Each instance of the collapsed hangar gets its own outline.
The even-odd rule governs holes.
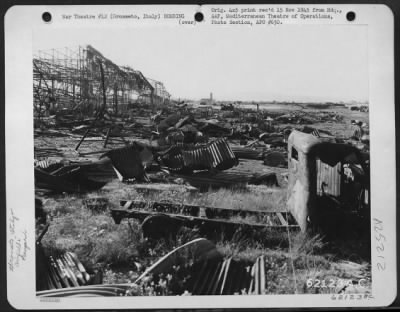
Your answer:
[[[127,66],[119,66],[104,56],[100,52],[90,45],[72,48],[41,50],[33,57],[33,83],[34,113],[40,117],[46,111],[58,111],[62,109],[78,110],[89,114],[103,106],[110,108],[116,113],[125,111],[132,105],[143,103],[149,104],[154,108],[169,101],[170,97],[162,82],[147,78],[139,71]]]

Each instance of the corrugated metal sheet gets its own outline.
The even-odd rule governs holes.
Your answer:
[[[196,260],[193,264],[186,266],[184,270],[176,273],[172,267],[179,264],[181,258],[173,252],[178,250],[182,247],[178,247],[172,252],[164,257],[154,264],[156,271],[162,271],[157,273],[151,272],[153,281],[158,281],[161,275],[166,276],[167,274],[176,275],[175,277],[184,283],[184,289],[193,295],[259,295],[266,294],[267,286],[267,276],[269,265],[266,260],[264,255],[259,256],[254,262],[234,259],[231,257],[224,259],[218,256],[209,256],[202,260]],[[140,278],[133,284],[90,285],[63,289],[54,289],[45,291],[41,291],[36,294],[40,297],[80,297],[113,296],[121,296],[129,294],[130,290],[137,290],[146,285],[146,278]],[[178,287],[174,295],[181,295],[181,291]],[[182,276],[186,276],[185,281],[182,281]],[[135,295],[135,291],[131,291],[131,295]]]
[[[255,262],[236,260],[232,258],[222,259],[214,258],[196,262],[188,268],[190,277],[185,284],[187,290],[193,295],[261,295],[266,294],[268,283],[266,278],[268,270],[268,265],[263,254],[257,258]],[[38,292],[36,296],[43,297],[94,297],[125,296],[132,288],[132,284],[91,285],[64,289],[56,289]],[[169,272],[163,272],[164,275]],[[175,294],[180,296],[180,293]]]
[[[186,168],[192,170],[208,170],[214,168],[221,170],[226,170],[238,164],[237,159],[225,139],[221,138],[204,145],[197,145],[193,146],[187,145],[175,145],[163,153],[161,157],[162,162],[172,171],[180,171]]]
[[[59,161],[51,159],[45,158],[46,159],[36,160],[35,158],[34,162],[34,166],[44,170],[48,172],[50,172],[59,168],[63,166],[63,164]]]
[[[191,272],[187,287],[192,295],[224,295],[247,294],[256,295],[265,294],[267,286],[266,273],[266,264],[264,256],[259,256],[254,263],[236,260],[232,258],[222,259],[223,260],[215,259],[207,260],[195,263],[191,268]]]
[[[82,286],[87,284],[91,278],[84,267],[75,254],[71,252],[67,252],[56,255],[46,257],[40,246],[38,246],[38,254],[37,263],[38,277],[37,286],[38,290],[48,290],[65,288]]]
[[[323,162],[319,159],[316,160],[317,172],[317,194],[322,195],[323,193],[337,197],[341,196],[341,175],[342,165],[340,161],[333,167]]]

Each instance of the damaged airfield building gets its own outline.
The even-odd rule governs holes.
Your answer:
[[[147,78],[139,71],[127,66],[118,66],[90,45],[71,48],[44,50],[38,51],[33,60],[33,78],[34,112],[37,117],[63,110],[72,110],[90,114],[99,109],[104,105],[115,112],[127,110],[129,106],[138,101],[149,104],[153,107],[168,102],[170,97],[162,82]]]

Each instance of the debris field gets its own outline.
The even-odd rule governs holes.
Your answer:
[[[363,254],[369,254],[368,236],[369,208],[369,145],[368,106],[348,107],[341,103],[279,103],[279,108],[269,108],[269,103],[220,102],[202,103],[171,98],[163,83],[146,77],[143,73],[126,66],[118,66],[90,45],[73,49],[41,51],[33,59],[34,87],[34,169],[36,204],[37,251],[37,294],[46,297],[61,296],[178,295],[211,295],[316,292],[305,288],[304,278],[292,287],[295,266],[291,254],[293,241],[302,235],[323,235],[326,244],[336,244],[357,227],[357,235]],[[134,244],[134,252],[122,260],[121,251],[111,260],[95,248],[108,235],[106,244],[127,244]],[[358,272],[349,277],[368,273],[368,256],[360,256],[358,263],[351,262]],[[110,275],[118,269],[118,264],[134,272],[126,275],[129,282],[121,283]],[[338,264],[327,261],[325,273],[332,274]],[[323,290],[327,292],[359,291],[354,287]],[[251,248],[251,256],[241,256],[246,244]],[[79,224],[94,224],[93,230],[78,228]],[[237,254],[227,252],[241,245]],[[336,230],[339,223],[343,225],[341,234]],[[307,274],[303,267],[297,274]],[[279,284],[284,275],[288,280]]]

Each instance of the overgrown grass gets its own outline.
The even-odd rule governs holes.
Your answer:
[[[62,195],[45,200],[44,207],[52,221],[50,227],[42,242],[48,252],[67,250],[75,252],[80,260],[88,267],[101,266],[103,270],[105,283],[132,283],[142,271],[171,250],[201,236],[197,230],[182,228],[175,237],[153,240],[144,238],[140,225],[136,220],[123,221],[117,226],[109,214],[109,210],[102,212],[95,212],[86,208],[81,201],[86,198],[107,197],[109,207],[119,207],[119,199],[131,199],[176,201],[199,205],[238,209],[252,209],[268,211],[285,210],[286,190],[261,186],[240,190],[231,190],[223,189],[206,193],[192,194],[177,191],[141,195],[131,187],[114,182],[103,190],[82,196]],[[279,234],[284,241],[289,241],[291,245],[279,244],[272,249],[256,240],[249,239],[239,233],[229,240],[221,236],[215,240],[217,248],[224,256],[246,261],[255,261],[260,254],[266,257],[267,292],[272,294],[289,293],[337,293],[338,289],[307,287],[309,280],[350,279],[356,281],[361,277],[369,276],[368,263],[360,261],[357,263],[340,261],[336,254],[326,254],[327,247],[322,236],[316,235],[312,236],[300,233],[290,235],[290,241],[285,232]]]
[[[82,261],[90,266],[100,263],[115,265],[126,265],[138,257],[144,241],[141,233],[139,223],[130,221],[130,226],[127,222],[120,225],[116,225],[110,216],[108,211],[100,213],[93,212],[85,208],[82,203],[82,198],[66,196],[63,198],[59,197],[53,207],[48,201],[45,206],[51,221],[48,232],[43,238],[42,243],[44,247],[50,249],[75,251]]]
[[[285,189],[277,188],[271,188],[264,186],[258,186],[257,188],[247,189],[220,189],[216,191],[211,191],[203,194],[197,195],[187,198],[188,204],[192,204],[199,205],[222,208],[239,209],[270,211],[285,211],[286,191]]]
[[[269,249],[260,244],[243,239],[241,240],[221,241],[217,243],[217,248],[226,257],[232,257],[236,259],[250,262],[254,262],[259,256],[264,255],[266,262],[267,285],[266,292],[272,294],[303,293],[336,293],[340,291],[345,291],[352,293],[370,291],[371,282],[370,267],[369,263],[364,261],[360,263],[339,260],[332,256],[322,253],[327,244],[320,235],[312,235],[301,233],[292,235],[290,248],[281,248]],[[361,279],[365,279],[365,287],[359,287],[357,282]],[[346,288],[345,284],[351,281],[354,285]]]

